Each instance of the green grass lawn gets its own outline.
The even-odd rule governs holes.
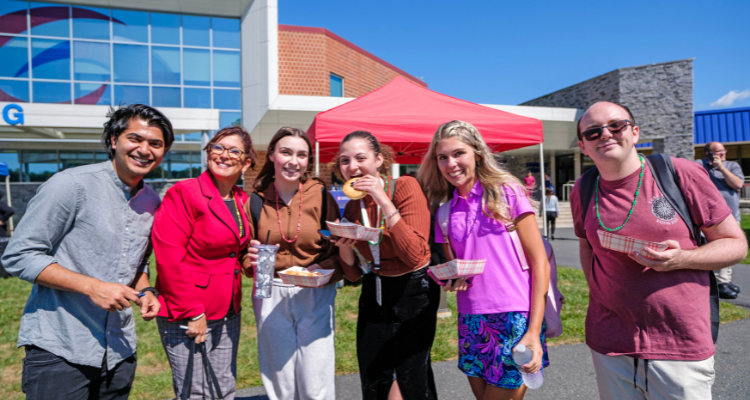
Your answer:
[[[17,279],[0,280],[0,399],[23,399],[23,394],[20,389],[23,349],[16,349],[17,334],[24,305],[32,285]],[[136,315],[136,329],[138,337],[138,366],[131,399],[150,399],[169,398],[173,395],[169,365],[161,345],[155,322],[144,322]],[[567,301],[562,311],[564,334],[547,342],[553,345],[584,342],[584,323],[588,300],[588,292],[583,272],[574,269],[561,267],[558,270],[559,287]],[[336,302],[336,364],[337,374],[357,373],[355,343],[357,311],[357,303],[360,287],[346,287],[339,290]],[[238,360],[238,388],[244,388],[261,385],[256,356],[256,331],[250,296],[246,295],[243,299],[242,328]],[[432,355],[434,361],[450,360],[457,358],[456,301],[454,294],[449,294],[448,301],[453,314],[451,318],[439,320]],[[748,317],[749,312],[732,304],[721,302],[721,323],[729,322]],[[245,293],[251,293],[251,280],[244,281]]]

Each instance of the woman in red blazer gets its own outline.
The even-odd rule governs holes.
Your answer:
[[[239,255],[248,245],[250,238],[249,220],[242,209],[248,195],[235,184],[244,172],[255,164],[256,158],[249,134],[239,126],[220,130],[206,147],[208,170],[196,178],[178,182],[168,190],[154,218],[152,240],[157,263],[156,288],[160,294],[161,309],[157,322],[163,345],[171,364],[175,394],[179,398],[184,390],[189,391],[190,397],[208,396],[233,399],[236,386],[236,359],[240,329],[241,279]],[[191,387],[183,387],[192,337],[197,344],[205,342],[208,358],[215,373],[221,393],[218,397],[211,384],[212,376],[203,376],[204,370],[200,352],[195,355]]]

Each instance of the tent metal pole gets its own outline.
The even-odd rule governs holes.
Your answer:
[[[319,152],[319,142],[316,141],[315,146],[315,172],[316,176],[319,176],[319,167],[320,163],[319,158],[320,157]]]
[[[539,143],[540,155],[540,171],[541,189],[540,208],[542,216],[544,237],[548,237],[547,221],[546,212],[546,206],[545,202],[546,196],[546,184],[545,175],[544,160],[543,143]]]
[[[7,199],[6,199],[8,207],[12,207],[11,197],[10,186],[10,175],[7,175],[5,181],[6,191]],[[13,234],[12,233],[14,230],[14,226],[13,217],[10,217],[8,221],[9,223],[9,233]]]

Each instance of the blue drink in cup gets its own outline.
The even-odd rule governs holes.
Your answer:
[[[252,246],[258,249],[258,264],[256,268],[254,284],[255,284],[255,298],[270,298],[272,290],[275,267],[275,260],[278,247],[274,245],[260,245]]]

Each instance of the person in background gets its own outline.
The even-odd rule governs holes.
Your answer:
[[[704,147],[704,158],[695,162],[700,164],[707,170],[712,183],[715,185],[730,208],[735,219],[740,223],[741,219],[739,207],[740,199],[739,192],[744,185],[744,174],[739,164],[735,162],[726,160],[726,150],[722,144],[718,142],[709,142]],[[732,283],[732,267],[730,266],[714,271],[719,285],[719,294],[720,298],[729,299],[736,299],[741,289]]]
[[[545,189],[551,189],[553,192],[554,195],[555,190],[554,186],[551,180],[551,178],[549,174],[545,174]]]
[[[177,182],[167,191],[154,220],[152,237],[158,272],[156,287],[160,294],[161,310],[157,319],[160,336],[172,370],[174,391],[178,399],[185,390],[192,397],[234,399],[236,389],[236,362],[240,333],[240,317],[242,296],[240,252],[256,250],[246,249],[251,238],[248,220],[243,207],[248,197],[236,183],[245,171],[255,165],[256,157],[249,134],[238,125],[220,130],[203,149],[207,154],[207,170],[198,177]],[[192,339],[197,345],[204,346],[217,381],[213,383],[211,374],[205,374],[201,353],[196,353],[193,366],[191,387],[184,387],[184,381]],[[213,392],[217,389],[213,385],[218,385],[221,395]]]
[[[688,160],[672,158],[677,181],[693,221],[709,242],[699,247],[683,222],[659,188],[648,165],[635,148],[640,132],[632,113],[624,105],[603,101],[590,106],[577,124],[578,146],[584,154],[592,159],[599,173],[594,194],[587,209],[581,207],[580,177],[572,190],[570,203],[579,247],[581,264],[589,287],[589,303],[585,326],[586,343],[590,347],[601,399],[638,399],[649,398],[710,399],[715,378],[714,363],[715,346],[713,342],[710,303],[710,271],[735,264],[747,256],[747,240],[728,207],[703,168]],[[604,230],[631,238],[664,243],[667,247],[663,252],[647,248],[629,253],[614,251],[604,247],[598,232]]]
[[[143,177],[158,166],[174,140],[171,123],[160,111],[145,105],[136,104],[110,111],[101,139],[110,161],[72,168],[57,173],[39,187],[6,250],[1,262],[8,272],[34,285],[22,316],[17,346],[25,346],[26,355],[23,366],[22,389],[28,399],[127,399],[135,376],[136,362],[136,335],[131,302],[140,306],[141,317],[148,322],[160,312],[157,291],[148,284],[150,236],[154,214],[160,203],[159,195],[143,183]]]
[[[531,198],[533,194],[534,189],[536,180],[531,171],[527,171],[527,174],[523,179],[525,186],[527,197]]]
[[[7,225],[8,221],[15,212],[15,210],[9,206],[7,204],[5,201],[2,201],[4,194],[0,192],[0,237],[8,237],[8,227]]]
[[[279,244],[275,266],[277,272],[296,266],[312,271],[319,269],[334,270],[331,280],[322,287],[300,287],[284,284],[276,272],[270,299],[252,298],[257,328],[258,359],[262,381],[269,399],[335,400],[335,352],[334,333],[336,285],[343,277],[338,258],[338,248],[318,232],[327,221],[337,222],[340,217],[338,205],[333,197],[326,189],[323,181],[313,176],[314,159],[313,148],[306,133],[298,128],[283,127],[271,138],[265,163],[255,182],[255,196],[259,196],[263,204],[258,221],[253,221],[253,226],[257,225],[258,234],[254,236],[273,244]],[[250,254],[243,263],[247,276],[252,275],[252,267],[256,264],[256,254]],[[252,215],[249,201],[245,207],[245,214]]]
[[[546,346],[544,317],[550,278],[550,268],[544,243],[539,232],[532,205],[517,178],[496,163],[489,148],[473,124],[455,120],[441,125],[436,132],[418,173],[420,182],[427,193],[430,210],[436,214],[439,205],[449,201],[450,207],[447,238],[443,233],[438,220],[435,225],[435,241],[444,244],[446,255],[452,247],[458,260],[487,260],[483,273],[468,279],[461,278],[445,284],[444,291],[457,291],[459,357],[458,368],[467,375],[473,393],[477,400],[522,399],[527,391],[520,372],[534,373],[549,365]],[[515,227],[530,265],[530,269],[523,270],[508,229],[509,223]],[[512,350],[522,343],[533,353],[532,361],[522,366],[514,363]]]
[[[544,199],[546,214],[548,234],[550,240],[554,240],[555,226],[555,221],[559,214],[558,198],[554,195],[554,191],[550,188],[547,188]],[[541,214],[541,208],[540,211]]]
[[[437,395],[430,354],[435,335],[440,294],[439,286],[429,278],[426,271],[431,255],[428,243],[430,232],[430,216],[425,196],[417,180],[411,177],[392,178],[389,174],[393,156],[392,148],[383,145],[369,132],[355,131],[345,137],[333,162],[333,169],[341,174],[345,181],[359,177],[352,187],[368,193],[364,199],[348,201],[343,216],[353,223],[384,229],[377,242],[357,241],[344,238],[337,240],[343,270],[349,280],[355,281],[364,275],[359,303],[357,327],[357,353],[363,396],[364,400],[436,399]],[[355,257],[352,245],[364,258]]]

